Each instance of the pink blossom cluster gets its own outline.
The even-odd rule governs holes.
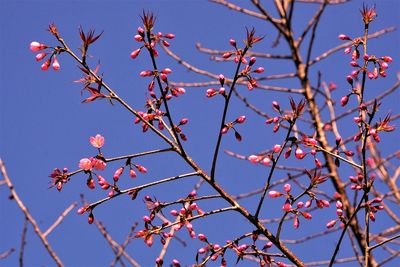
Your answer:
[[[53,51],[51,52],[41,52],[36,55],[36,61],[41,61],[47,57],[47,55],[51,54],[49,58],[41,65],[41,69],[44,71],[48,70],[50,66],[50,64],[55,71],[56,71],[60,69],[60,65],[58,61],[56,56],[57,50],[46,45],[38,42],[34,41],[30,43],[30,50],[33,52],[37,52],[42,51],[47,49],[51,49]]]

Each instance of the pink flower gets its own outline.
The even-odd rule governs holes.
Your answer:
[[[79,167],[82,169],[86,171],[88,171],[92,169],[92,163],[90,159],[86,158],[82,158],[79,163]]]
[[[96,169],[96,170],[100,170],[101,171],[105,169],[107,164],[103,161],[99,159],[95,158],[91,158],[91,161],[92,167]]]
[[[94,146],[94,147],[99,149],[104,145],[105,139],[102,135],[98,134],[94,137],[90,137],[89,142],[90,140],[91,145]]]
[[[34,52],[36,52],[47,48],[47,46],[38,42],[34,41],[30,43],[30,50]]]

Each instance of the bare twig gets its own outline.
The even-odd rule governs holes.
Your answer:
[[[62,223],[62,222],[69,213],[77,206],[77,202],[73,202],[70,206],[66,208],[53,224],[42,234],[46,237],[47,237],[47,235],[51,233],[58,225]]]
[[[7,174],[5,166],[2,160],[0,158],[0,166],[1,172],[10,190],[12,196],[15,201],[27,219],[31,224],[33,226],[35,233],[36,233],[43,244],[45,248],[57,265],[58,266],[64,266],[63,264],[49,243],[44,235],[41,231],[36,221],[29,212],[28,210],[21,200],[16,192],[14,187],[10,179]]]

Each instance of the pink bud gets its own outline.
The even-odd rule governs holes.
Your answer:
[[[149,70],[145,71],[140,72],[139,76],[140,75],[142,77],[152,76],[153,74],[153,72]]]
[[[257,73],[262,73],[266,70],[262,67],[259,67],[255,69],[254,72]]]
[[[46,57],[47,53],[40,53],[35,56],[36,60],[36,61],[40,61]]]
[[[277,144],[275,146],[274,144],[273,151],[275,153],[279,153],[281,150],[281,145]]]
[[[243,115],[239,117],[236,119],[236,122],[240,124],[244,122],[245,122],[246,118],[247,117]]]
[[[287,184],[284,185],[284,191],[288,193],[291,191],[291,185],[287,183]]]
[[[182,118],[179,124],[180,125],[184,125],[188,123],[188,119],[187,118],[183,118],[183,120]]]
[[[59,70],[60,68],[60,64],[57,59],[55,55],[54,54],[53,65],[52,63],[53,70]]]
[[[139,172],[143,173],[147,173],[147,169],[143,166],[138,164],[133,165],[136,167]]]
[[[345,106],[348,102],[349,101],[349,97],[350,96],[346,95],[342,97],[340,101],[341,101],[341,106]]]
[[[121,167],[119,168],[115,171],[115,172],[113,176],[113,180],[116,181],[118,181],[124,169],[125,168]]]
[[[136,178],[137,176],[136,172],[132,169],[130,169],[129,174],[131,178]]]
[[[142,27],[138,27],[137,32],[139,33],[137,34],[143,35],[144,33],[144,29]]]
[[[304,203],[302,202],[298,202],[297,205],[298,210],[299,209],[304,207]]]
[[[170,68],[166,68],[162,70],[161,73],[165,74],[169,74],[173,72],[172,71]]]
[[[38,42],[34,41],[30,43],[30,49],[32,52],[36,52],[47,48],[47,46]]]
[[[229,128],[225,126],[225,127],[222,128],[221,133],[222,134],[226,134],[228,132]]]
[[[162,73],[160,75],[161,80],[165,82],[166,84],[168,80],[168,79],[166,74]]]
[[[390,63],[394,60],[389,56],[384,56],[380,58],[385,62]]]
[[[175,34],[169,33],[167,34],[165,34],[164,37],[170,39],[171,39],[175,38]]]
[[[353,77],[350,75],[349,74],[346,78],[347,82],[351,85],[353,85]]]
[[[254,164],[259,163],[261,159],[259,156],[254,155],[250,155],[248,158],[248,160]]]
[[[236,47],[236,41],[234,39],[230,39],[229,42],[233,47]]]
[[[143,216],[143,220],[146,224],[147,223],[151,222],[151,220],[149,216]]]
[[[339,39],[344,40],[350,40],[350,39],[347,35],[343,34],[340,34],[338,37]]]
[[[326,226],[328,229],[334,227],[336,223],[336,220],[332,220],[326,224]]]
[[[351,52],[352,48],[353,47],[348,47],[344,50],[344,54],[349,54]]]
[[[351,61],[350,64],[352,67],[360,67],[358,63],[355,61]]]
[[[172,261],[172,265],[175,267],[181,267],[181,265],[177,259],[173,259]]]
[[[347,155],[346,156],[352,157],[353,155],[354,157],[354,152],[352,151],[347,150],[343,152]]]
[[[204,246],[203,248],[198,249],[198,253],[200,254],[204,254],[207,250]]]
[[[265,166],[270,166],[271,164],[271,159],[267,157],[265,157],[261,160],[261,164]]]
[[[270,198],[275,198],[279,197],[283,195],[284,194],[278,191],[269,191],[268,194]]]
[[[305,219],[310,220],[312,219],[312,215],[309,213],[305,212],[301,212],[301,214]]]
[[[139,34],[138,34],[134,36],[134,39],[139,42],[143,41],[143,37]]]
[[[300,147],[297,147],[295,151],[295,157],[298,159],[302,159],[306,156],[306,152],[305,154]]]
[[[108,192],[108,195],[110,198],[114,196],[115,191],[112,189]]]
[[[131,58],[134,59],[140,54],[141,50],[139,47],[138,49],[134,50],[130,55]],[[141,73],[140,75],[142,76]]]
[[[170,213],[172,216],[178,216],[179,214],[180,213],[176,210],[171,210]]]
[[[50,59],[46,60],[41,66],[41,70],[45,71],[48,70],[49,67],[51,63]]]
[[[94,217],[92,213],[90,213],[88,217],[88,223],[91,224],[94,222]]]
[[[278,102],[277,101],[273,101],[272,104],[273,108],[278,111],[280,111],[280,106]]]
[[[216,94],[216,90],[213,88],[209,88],[208,90],[207,88],[206,95],[206,96],[210,98],[211,97],[212,97]]]
[[[77,211],[78,214],[82,214],[86,212],[88,208],[87,206],[82,206],[84,207],[80,207]]]
[[[386,70],[389,66],[386,62],[382,62],[380,65],[383,70]]]
[[[222,56],[222,58],[226,59],[232,56],[233,52],[225,52]]]
[[[252,66],[256,61],[256,57],[252,57],[251,56],[249,65]],[[245,64],[245,63],[244,62],[244,64]]]
[[[295,216],[293,223],[293,226],[296,230],[298,228],[300,223],[299,224],[299,220],[298,216]]]
[[[356,142],[360,140],[362,135],[362,133],[359,133],[357,134],[353,137],[354,142],[355,141]]]
[[[369,79],[374,79],[375,75],[371,72],[368,72],[367,74]]]
[[[205,235],[203,234],[199,234],[198,237],[199,240],[205,242],[207,241],[207,239]]]

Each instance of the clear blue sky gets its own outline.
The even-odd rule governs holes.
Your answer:
[[[95,28],[97,32],[104,31],[103,37],[90,49],[92,67],[99,61],[106,81],[135,108],[142,109],[146,95],[147,78],[140,78],[137,73],[150,67],[145,52],[133,62],[128,55],[139,46],[133,39],[140,22],[139,16],[143,9],[153,11],[157,16],[156,31],[177,34],[170,47],[186,60],[199,67],[230,78],[234,72],[234,64],[213,62],[196,50],[195,43],[200,42],[206,47],[224,50],[230,49],[228,39],[235,38],[238,42],[245,37],[245,26],[255,26],[258,33],[266,36],[263,42],[255,46],[255,51],[271,53],[286,53],[286,48],[270,48],[277,34],[269,24],[247,17],[206,1],[13,1],[0,0],[0,82],[0,156],[5,162],[16,189],[44,232],[70,203],[78,201],[80,192],[91,202],[105,196],[104,192],[87,190],[84,175],[74,176],[61,193],[48,188],[49,173],[56,167],[75,170],[81,158],[95,155],[96,151],[88,142],[89,137],[101,132],[106,138],[104,153],[110,157],[167,147],[152,134],[142,134],[139,127],[134,125],[132,116],[117,105],[111,107],[105,100],[81,105],[81,85],[71,82],[80,78],[81,74],[72,60],[65,55],[58,56],[61,67],[60,71],[42,71],[29,47],[31,40],[55,45],[56,41],[46,30],[49,23],[54,22],[65,40],[76,50],[80,42],[78,32],[79,25],[86,29]],[[222,99],[208,99],[204,96],[206,88],[187,88],[187,94],[174,101],[174,118],[188,117],[190,122],[186,127],[189,141],[185,144],[189,152],[197,162],[208,170],[218,128]],[[50,242],[66,266],[107,266],[113,260],[113,253],[94,225],[88,226],[85,216],[77,216],[74,211],[49,237]],[[134,203],[123,197],[100,207],[95,212],[96,218],[102,220],[116,241],[123,242],[131,224],[138,220],[142,226],[141,217],[146,214],[141,198],[147,193],[164,201],[171,201],[189,193],[198,178],[189,178],[180,183],[157,187],[154,191],[143,192]],[[337,38],[338,34],[345,33],[353,37],[362,34],[362,23],[358,11],[364,1],[353,1],[349,4],[329,7],[323,16],[317,35],[318,40],[314,50],[314,56],[341,43]],[[244,139],[239,145],[229,133],[225,138],[222,147],[247,155],[267,149],[282,141],[262,121],[234,98],[228,117],[232,119],[243,114],[250,118],[246,124],[239,127]],[[219,179],[229,192],[236,194],[260,188],[267,169],[221,155],[218,171]],[[12,247],[19,248],[23,221],[22,213],[13,202],[8,200],[9,190],[3,185],[0,189],[0,253]],[[169,155],[142,157],[137,162],[147,167],[149,171],[132,182],[128,176],[124,177],[123,186],[127,187],[186,172],[188,168],[176,157]],[[389,55],[395,58],[389,69],[387,78],[378,80],[367,90],[382,91],[394,84],[400,64],[399,53],[400,35],[398,31],[371,41],[370,48],[377,55]],[[241,218],[220,216],[194,223],[195,230],[210,235],[216,234],[214,241],[222,243],[248,230]],[[337,100],[348,91],[344,77],[350,71],[349,58],[338,52],[330,59],[311,69],[311,77],[315,81],[317,71],[321,71],[325,81],[339,84],[334,96]],[[390,26],[399,26],[400,3],[396,0],[377,1],[378,18],[371,26],[371,32]],[[54,266],[30,226],[25,255],[26,266]],[[190,240],[185,230],[179,235],[188,241],[190,248],[184,248],[177,242],[172,243],[166,263],[177,257],[184,264],[194,263],[195,249],[201,246],[200,242]],[[126,250],[143,266],[151,266],[160,249],[157,241],[153,249],[147,249],[141,240],[135,240]],[[159,66],[174,69],[170,79],[177,81],[209,81],[185,70],[160,51]],[[246,93],[260,107],[272,114],[270,104],[273,99],[288,99],[285,95],[255,91],[253,95]],[[286,73],[292,70],[291,64],[260,59],[258,64],[266,68],[266,74]],[[333,208],[310,222],[302,222],[303,233],[308,233],[310,225],[322,231],[326,222],[335,215]],[[299,5],[295,28],[305,26],[303,18],[309,16],[317,5]],[[400,97],[398,92],[383,102],[382,109],[397,114],[399,110],[396,100]],[[321,246],[317,241],[306,244],[309,251],[298,252],[308,261],[320,259],[313,252]],[[400,137],[398,131],[390,134],[391,140],[382,140],[383,151],[389,153],[394,140]],[[17,252],[4,261],[0,262],[0,266],[17,266],[19,256]],[[122,162],[109,165],[105,174],[109,178]],[[227,204],[217,201],[203,207],[206,210]],[[337,238],[332,236],[325,245],[331,250]],[[255,198],[243,200],[244,205],[251,206]],[[201,193],[212,193],[206,186]],[[234,1],[241,4],[248,1]]]

